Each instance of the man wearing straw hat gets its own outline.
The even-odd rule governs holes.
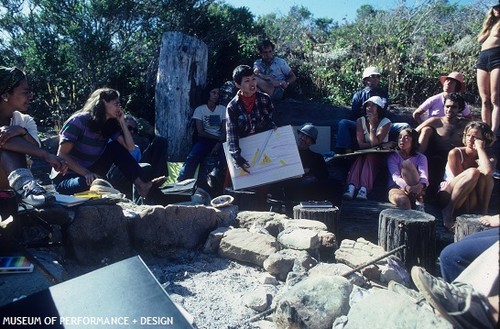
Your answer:
[[[463,75],[459,72],[454,71],[446,76],[441,76],[440,79],[443,91],[440,93],[430,97],[413,112],[413,117],[418,124],[419,124],[431,117],[443,117],[445,114],[444,105],[446,96],[453,92],[462,93],[466,91],[465,81]],[[459,114],[466,118],[471,118],[471,111],[466,103],[465,109]]]

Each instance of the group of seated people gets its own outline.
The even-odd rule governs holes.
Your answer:
[[[451,228],[458,210],[468,213],[474,211],[487,214],[494,183],[493,178],[497,159],[491,149],[495,137],[490,127],[484,122],[472,120],[472,114],[461,93],[465,92],[465,83],[462,73],[454,72],[439,78],[444,91],[429,98],[413,112],[414,124],[394,124],[387,118],[386,109],[388,96],[387,92],[379,87],[380,73],[375,67],[368,67],[363,73],[364,88],[356,93],[353,98],[352,110],[357,118],[354,125],[347,119],[339,121],[336,150],[340,153],[373,148],[385,149],[396,146],[396,151],[386,156],[382,153],[366,153],[356,156],[348,174],[344,199],[366,200],[373,187],[375,177],[385,162],[389,172],[388,195],[389,201],[401,209],[411,209],[424,210],[424,198],[428,195],[431,200],[437,198],[442,209],[444,227]],[[396,145],[392,145],[389,135],[394,125],[398,134]]]
[[[377,153],[366,153],[356,156],[347,176],[344,199],[366,200],[373,188],[377,172],[386,165],[389,171],[388,200],[399,208],[424,210],[424,196],[437,192],[443,208],[443,220],[446,227],[452,227],[456,210],[472,211],[477,208],[482,213],[487,213],[493,185],[492,175],[497,161],[490,149],[495,137],[488,125],[479,121],[471,121],[472,114],[460,93],[466,91],[463,75],[456,71],[440,78],[443,92],[431,97],[413,112],[416,129],[409,122],[393,123],[388,116],[389,95],[386,90],[379,87],[380,71],[374,66],[365,69],[362,75],[363,88],[354,95],[352,105],[352,118],[339,121],[335,152],[340,154],[359,149],[382,148],[397,148],[387,157]],[[52,166],[51,178],[57,191],[64,194],[73,194],[88,190],[96,178],[108,178],[114,185],[131,187],[134,201],[144,200],[154,188],[161,185],[168,174],[166,156],[166,140],[158,136],[145,144],[137,135],[138,121],[132,116],[126,115],[121,107],[119,91],[109,88],[100,88],[92,93],[81,110],[73,114],[64,124],[59,133],[59,147],[56,156],[41,149],[36,126],[32,118],[24,113],[32,97],[25,74],[20,69],[1,67],[0,134],[0,189],[12,188],[32,205],[42,205],[52,202],[54,197],[38,184],[28,168],[29,156],[40,157]],[[280,99],[288,86],[296,80],[296,76],[283,59],[274,56],[274,44],[267,40],[258,47],[262,58],[256,61],[253,67],[241,64],[233,70],[233,82],[236,92],[226,106],[220,105],[220,87],[207,86],[203,104],[196,108],[193,115],[196,137],[176,181],[182,181],[194,177],[197,168],[208,155],[216,155],[217,163],[207,177],[198,177],[198,184],[220,195],[222,183],[227,184],[226,164],[222,143],[227,141],[231,165],[249,172],[249,164],[241,155],[239,138],[276,128],[272,118],[274,100]],[[316,142],[318,131],[312,124],[306,123],[297,130],[297,144],[305,173],[304,177],[272,185],[272,190],[291,191],[302,191],[292,198],[330,198],[332,187],[328,187],[328,170],[323,158],[308,148]]]

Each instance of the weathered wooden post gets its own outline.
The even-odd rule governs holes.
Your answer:
[[[430,273],[434,273],[436,259],[435,226],[435,219],[432,215],[422,212],[413,210],[389,209],[385,209],[380,212],[379,218],[378,239],[378,244],[388,251],[389,251],[406,244],[406,248],[396,254],[403,262],[409,271],[413,265],[421,266],[427,269]]]
[[[178,32],[167,32],[163,34],[159,60],[155,97],[156,105],[156,120],[155,125],[156,133],[168,139],[168,160],[173,161],[184,161],[187,154],[191,148],[192,132],[190,128],[190,122],[193,111],[199,98],[200,92],[206,83],[207,71],[208,48],[202,41]]]

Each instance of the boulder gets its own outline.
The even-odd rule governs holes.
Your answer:
[[[347,315],[348,319],[347,324],[343,327],[338,328],[351,329],[355,329],[368,327],[371,329],[384,329],[388,328],[397,329],[453,329],[452,325],[448,323],[445,319],[433,313],[428,307],[420,306],[406,297],[388,290],[372,289],[371,293],[364,298],[353,305]]]
[[[95,264],[115,262],[123,259],[132,256],[132,250],[129,237],[128,226],[130,220],[125,217],[121,207],[116,205],[96,205],[92,206],[81,206],[77,209],[74,220],[68,228],[68,240],[71,241],[71,245],[76,259],[81,263],[90,265]]]
[[[239,227],[248,229],[253,228],[261,228],[266,230],[270,234],[276,238],[280,232],[284,230],[285,223],[290,219],[286,215],[280,214],[274,212],[252,211],[242,211],[237,214],[236,221],[239,225]]]
[[[132,222],[131,234],[135,248],[142,251],[149,252],[160,257],[168,252],[172,248],[178,247],[192,249],[204,243],[210,232],[217,228],[219,219],[216,209],[210,207],[198,206],[167,205],[166,207],[158,206],[145,207],[138,211],[138,218]]]
[[[245,229],[238,228],[227,231],[222,238],[218,252],[220,256],[237,261],[255,265],[262,267],[265,260],[273,253],[280,249],[280,245],[275,238],[267,234],[251,232]]]
[[[313,276],[305,279],[297,283],[282,295],[277,303],[276,309],[273,320],[277,328],[313,328],[317,329],[324,328],[332,328],[335,319],[343,315],[347,315],[349,311],[349,297],[352,290],[352,286],[347,279],[341,277],[325,276]]]
[[[281,232],[278,236],[278,240],[281,244],[287,248],[299,250],[313,250],[319,248],[319,242],[318,233],[314,231],[309,229],[292,228],[288,228]]]
[[[284,249],[272,254],[265,260],[263,265],[264,269],[279,280],[285,281],[287,277],[289,272],[293,271],[300,272],[306,272],[317,264],[317,261],[313,258],[305,251],[296,250],[288,249]]]
[[[352,270],[349,266],[340,263],[336,264],[321,263],[309,270],[309,276],[325,275],[332,276],[343,276],[343,274],[348,272]],[[356,272],[351,274],[346,278],[353,284],[362,287],[368,284],[367,278]]]

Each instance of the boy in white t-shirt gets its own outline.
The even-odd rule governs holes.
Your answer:
[[[219,154],[219,163],[225,163],[224,153],[222,149],[222,144],[225,140],[225,131],[226,109],[224,106],[218,104],[219,96],[219,88],[208,87],[207,92],[207,102],[195,109],[193,116],[197,136],[192,148],[185,161],[183,166],[180,171],[177,181],[182,181],[191,178],[193,178],[197,167],[205,157],[216,152]]]

